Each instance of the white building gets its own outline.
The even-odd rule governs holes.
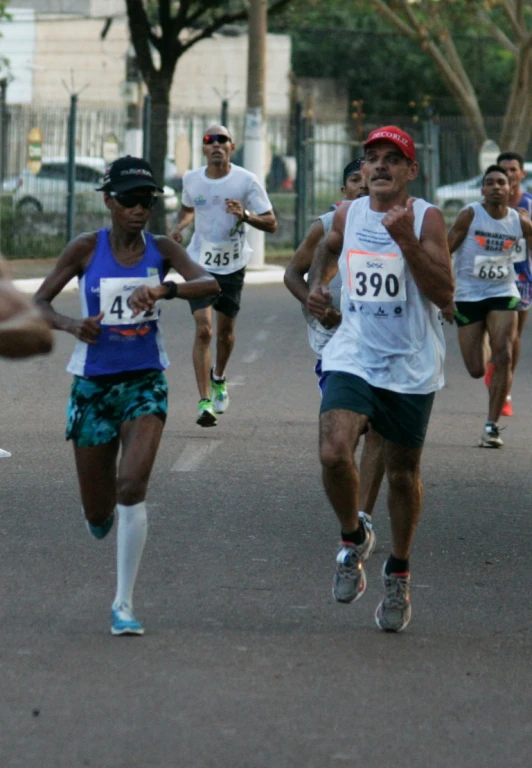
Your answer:
[[[9,60],[11,77],[7,90],[7,100],[9,104],[59,105],[68,103],[69,92],[81,92],[79,104],[109,105],[118,106],[124,102],[124,83],[126,79],[126,56],[130,45],[129,32],[123,0],[17,0],[16,6],[8,9],[14,21],[0,21],[0,52]],[[219,33],[194,45],[178,62],[171,91],[171,106],[185,113],[219,113],[221,100],[229,97],[231,113],[242,113],[246,107],[248,34],[236,34],[233,27],[230,34]],[[290,37],[285,35],[267,35],[267,81],[265,97],[267,115],[287,115],[289,107]],[[109,18],[112,22],[103,40],[101,34]]]

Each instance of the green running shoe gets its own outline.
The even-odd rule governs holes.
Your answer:
[[[214,412],[217,414],[222,414],[226,412],[230,402],[227,388],[226,379],[216,381],[213,377],[213,369],[211,369],[211,394]]]
[[[201,399],[198,404],[198,414],[196,422],[199,425],[203,427],[211,427],[216,426],[217,420],[213,410],[212,401],[209,399]]]

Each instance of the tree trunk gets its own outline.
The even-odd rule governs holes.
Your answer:
[[[171,81],[161,71],[153,74],[148,85],[151,99],[150,119],[151,123],[151,143],[149,157],[149,161],[154,173],[155,178],[160,185],[164,185],[165,160],[167,153],[167,130],[170,107],[170,93]],[[167,230],[164,208],[163,204],[158,204],[154,210],[150,219],[150,231],[157,234],[165,234]]]

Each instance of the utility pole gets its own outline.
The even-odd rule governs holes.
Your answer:
[[[266,59],[267,10],[267,0],[249,0],[247,105],[245,126],[244,167],[255,174],[261,183],[265,183],[265,128],[264,115],[265,93]],[[251,227],[248,236],[253,252],[250,263],[251,267],[262,267],[264,263],[264,233]]]

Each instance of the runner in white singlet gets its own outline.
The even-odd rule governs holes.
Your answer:
[[[207,160],[207,165],[184,174],[182,204],[171,236],[178,243],[182,241],[182,231],[195,220],[195,231],[187,250],[189,256],[217,279],[222,292],[218,297],[192,301],[190,305],[196,325],[193,359],[200,399],[196,421],[203,428],[217,425],[217,415],[224,413],[229,404],[225,370],[234,346],[236,318],[240,308],[240,300],[246,266],[249,262],[252,251],[246,240],[246,225],[270,233],[275,232],[277,226],[271,203],[262,185],[254,174],[230,162],[235,147],[228,129],[220,125],[214,125],[207,129],[203,138],[203,153]],[[212,308],[217,316],[216,363],[211,367]]]
[[[323,238],[329,233],[336,209],[317,217],[304,240],[299,246],[287,267],[284,278],[285,285],[300,302],[307,323],[309,344],[316,355],[315,373],[318,377],[320,392],[322,392],[323,376],[321,369],[323,348],[336,331],[341,320],[341,277],[338,271],[328,285],[332,298],[332,305],[325,320],[327,328],[308,312],[306,304],[308,298],[313,256]],[[360,462],[360,471],[359,516],[365,519],[368,524],[372,524],[372,514],[377,498],[384,473],[383,444],[381,436],[370,428],[365,436]],[[358,159],[349,163],[344,169],[341,191],[346,204],[369,193],[361,170],[362,160]]]
[[[498,420],[511,387],[513,367],[512,356],[517,334],[517,313],[520,297],[516,284],[513,262],[516,244],[523,236],[529,248],[532,244],[532,223],[508,206],[510,189],[507,174],[501,166],[493,165],[485,171],[482,189],[485,202],[471,204],[461,211],[448,236],[449,247],[454,256],[454,269],[456,284],[454,303],[444,309],[444,316],[451,321],[456,319],[460,347],[467,370],[474,379],[485,376],[490,350],[494,368],[489,387],[488,416],[478,444],[485,447],[500,448],[503,444],[499,431]]]
[[[419,173],[413,138],[393,125],[372,131],[365,143],[364,171],[370,194],[338,210],[317,263],[308,301],[309,308],[318,320],[324,317],[332,299],[326,283],[339,264],[345,300],[341,326],[323,350],[323,369],[327,374],[320,416],[320,455],[325,489],[342,528],[332,592],[338,602],[353,602],[365,592],[366,582],[363,561],[372,544],[372,533],[357,516],[358,474],[353,454],[360,437],[369,422],[385,439],[384,457],[389,486],[388,503],[391,522],[392,550],[383,567],[384,598],[379,604],[374,618],[381,630],[397,632],[403,630],[411,619],[409,558],[422,503],[420,460],[435,392],[443,386],[444,339],[438,309],[448,305],[453,295],[452,271],[443,216],[437,208],[408,196],[408,185]]]

